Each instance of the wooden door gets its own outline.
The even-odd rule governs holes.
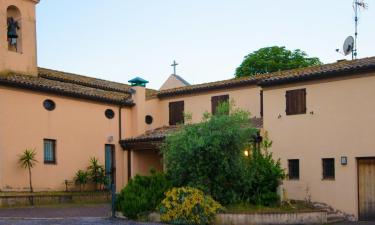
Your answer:
[[[375,158],[370,158],[366,159],[358,159],[358,175],[359,207],[359,220],[367,221],[371,220],[375,220]]]

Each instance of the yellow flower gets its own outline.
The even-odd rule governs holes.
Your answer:
[[[161,204],[161,208],[164,208],[161,212],[161,221],[169,223],[174,223],[197,224],[209,224],[213,220],[215,215],[222,207],[221,205],[210,197],[203,194],[203,192],[197,189],[189,187],[184,187],[180,188],[174,188],[165,193],[166,197]]]

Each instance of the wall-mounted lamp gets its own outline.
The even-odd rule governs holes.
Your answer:
[[[249,154],[249,150],[245,150],[244,153],[245,156],[248,157],[250,153]]]
[[[348,161],[347,156],[341,156],[341,165],[347,165]]]
[[[112,143],[114,139],[114,137],[112,136],[108,136],[107,139],[108,143]]]

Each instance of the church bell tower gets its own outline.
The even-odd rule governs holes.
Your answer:
[[[37,76],[37,60],[36,37],[36,15],[35,10],[36,6],[39,2],[39,0],[0,0],[0,75],[10,72],[24,74],[26,75]]]

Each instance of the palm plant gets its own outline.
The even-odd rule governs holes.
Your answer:
[[[104,170],[104,166],[100,164],[97,158],[93,157],[90,160],[90,164],[87,169],[88,169],[89,175],[91,180],[96,186],[96,188],[98,188],[98,184],[101,184],[102,176]]]
[[[29,175],[29,180],[30,192],[33,192],[32,181],[32,176],[31,169],[35,166],[38,161],[36,159],[36,154],[35,150],[31,149],[26,149],[19,157],[19,163],[23,168],[28,169]]]
[[[82,192],[82,189],[85,189],[85,185],[87,184],[89,179],[89,175],[87,171],[86,171],[81,170],[77,171],[75,178],[75,182],[80,188],[80,192]]]

